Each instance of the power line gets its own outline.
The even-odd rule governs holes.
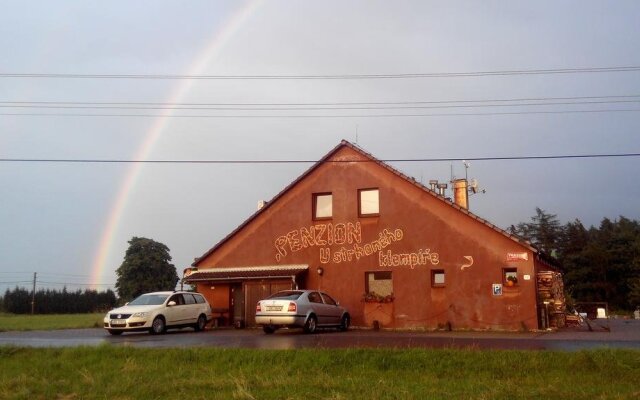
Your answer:
[[[27,163],[77,163],[84,164],[93,163],[116,164],[129,164],[133,163],[148,164],[286,164],[317,163],[317,160],[135,160],[113,159],[57,159],[15,158],[0,158],[0,162]],[[540,156],[515,156],[493,157],[462,157],[440,158],[384,159],[375,160],[389,163],[394,162],[440,162],[461,161],[465,160],[470,161],[497,161],[530,160],[569,159],[636,157],[640,156],[640,152],[636,153],[612,153],[590,154],[572,154]],[[374,160],[328,160],[324,163],[345,163],[374,162]]]
[[[41,284],[58,285],[80,286],[115,286],[115,283],[83,283],[61,282],[55,282],[43,281],[39,281],[37,282]]]
[[[394,105],[360,105],[356,103],[350,106],[342,105],[304,106],[240,106],[167,106],[120,105],[90,105],[86,104],[78,105],[52,104],[0,104],[0,108],[37,109],[79,109],[138,110],[201,110],[224,111],[310,111],[337,110],[396,110],[429,109],[466,108],[511,107],[552,106],[567,105],[640,103],[640,100],[600,100],[596,101],[575,101],[524,103],[480,104],[454,104],[424,105],[420,103],[409,103]]]
[[[598,96],[506,98],[467,100],[404,101],[374,102],[274,103],[179,103],[133,102],[33,101],[0,101],[0,108],[13,109],[65,109],[88,110],[161,110],[184,111],[305,111],[402,110],[468,108],[564,106],[640,103],[640,95],[606,95]],[[137,117],[156,118],[161,117],[184,118],[343,118],[366,117],[421,117],[503,115],[536,114],[600,113],[605,112],[627,112],[640,111],[637,109],[609,109],[563,110],[553,110],[469,113],[389,114],[367,114],[359,115],[337,114],[241,114],[237,115],[223,114],[157,114],[71,113],[0,113],[0,115],[15,116],[67,117]]]
[[[573,114],[596,113],[623,112],[638,112],[640,109],[596,109],[594,110],[526,111],[502,112],[472,113],[439,113],[417,114],[347,114],[341,115],[337,114],[297,115],[293,114],[273,115],[238,114],[234,115],[211,115],[197,114],[187,115],[165,114],[100,114],[76,113],[0,113],[3,116],[57,117],[113,117],[136,118],[158,118],[162,117],[175,118],[224,118],[228,119],[239,118],[249,118],[254,119],[265,118],[269,119],[278,118],[384,118],[407,117],[436,117],[459,116],[492,116],[550,114]]]
[[[617,99],[635,99],[640,98],[640,95],[602,95],[600,96],[577,96],[553,97],[498,98],[488,99],[462,100],[458,99],[450,100],[438,100],[426,101],[422,100],[412,101],[390,101],[366,102],[362,101],[358,102],[309,102],[287,103],[260,102],[224,103],[187,103],[165,102],[124,102],[74,101],[0,101],[0,104],[10,107],[12,105],[25,105],[29,106],[46,105],[68,105],[72,106],[85,105],[108,106],[173,106],[177,107],[184,106],[200,106],[204,107],[215,106],[272,106],[276,107],[283,106],[338,106],[367,105],[404,105],[427,104],[465,104],[511,102],[517,102],[532,101],[536,102],[555,101],[588,100]]]
[[[67,277],[89,277],[92,275],[86,274],[71,274],[67,273],[47,272],[39,272],[37,275],[42,276]],[[21,275],[32,275],[33,273],[34,272],[22,271],[13,271],[15,272],[7,271],[0,271],[0,274]]]
[[[65,273],[49,272],[40,272],[39,275],[61,276],[78,277],[88,277],[92,275],[86,274],[69,274]]]
[[[90,74],[68,73],[0,73],[0,78],[37,78],[60,79],[133,79],[156,80],[288,80],[353,80],[376,79],[405,79],[428,78],[445,78],[468,77],[526,75],[572,74],[583,73],[640,72],[640,66],[614,66],[612,67],[593,67],[546,69],[501,70],[493,71],[453,72],[418,73],[378,74],[293,75],[185,75],[163,74]]]

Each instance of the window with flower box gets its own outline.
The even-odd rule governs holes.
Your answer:
[[[503,285],[507,287],[511,287],[519,285],[518,284],[518,277],[517,268],[513,268],[509,267],[510,268],[503,268]]]
[[[365,302],[390,302],[394,300],[393,290],[392,271],[374,271],[374,272],[365,272]]]

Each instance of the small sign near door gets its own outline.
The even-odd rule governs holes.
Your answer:
[[[494,296],[502,296],[503,292],[503,285],[501,284],[493,284],[492,287],[492,292]]]

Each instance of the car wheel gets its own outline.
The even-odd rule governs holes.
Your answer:
[[[108,330],[108,332],[112,335],[116,335],[114,336],[120,335],[124,332],[120,330]]]
[[[204,315],[200,315],[195,325],[194,326],[195,331],[200,332],[198,331],[202,331],[205,329],[207,321],[205,316]]]
[[[350,323],[350,317],[348,314],[344,314],[341,320],[341,322],[339,328],[340,331],[346,331],[349,329]]]
[[[275,327],[268,325],[263,325],[263,330],[265,334],[271,334],[275,332]]]
[[[157,316],[153,321],[152,326],[150,330],[152,334],[161,334],[165,333],[166,329],[166,326],[164,318],[160,316]]]
[[[306,333],[313,333],[316,331],[317,325],[317,320],[315,316],[316,315],[311,315],[307,320],[303,328]]]

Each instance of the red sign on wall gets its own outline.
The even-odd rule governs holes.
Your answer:
[[[506,261],[509,262],[528,261],[528,254],[527,252],[523,252],[521,253],[507,253]]]

